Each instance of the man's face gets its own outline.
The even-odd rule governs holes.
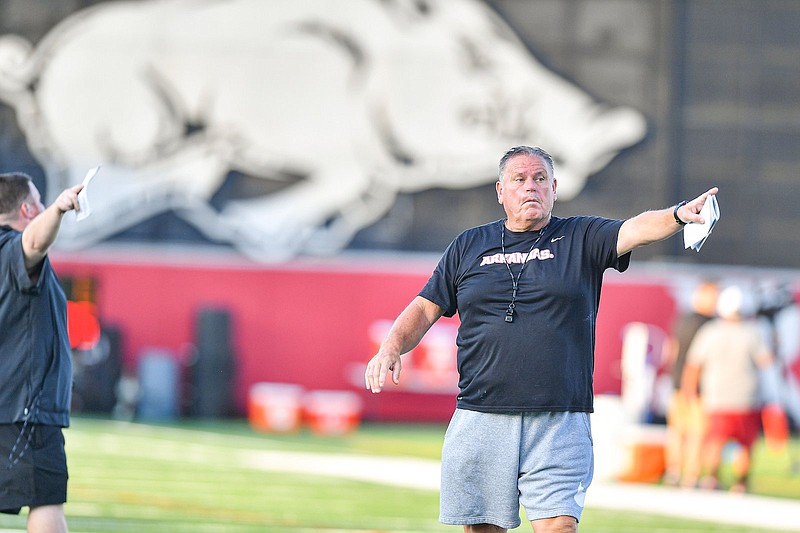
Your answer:
[[[547,223],[556,197],[556,180],[551,177],[547,164],[541,157],[519,154],[507,161],[502,180],[497,182],[496,187],[499,203],[503,205],[508,219],[507,225],[509,229],[516,231],[526,231],[539,229]]]

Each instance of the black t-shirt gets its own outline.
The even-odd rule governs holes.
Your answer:
[[[457,337],[459,382],[458,408],[485,412],[592,411],[595,327],[603,274],[608,267],[623,271],[629,266],[630,254],[617,258],[616,246],[619,229],[623,221],[592,217],[553,218],[542,232],[511,232],[499,221],[467,230],[450,244],[420,295],[443,308],[447,317],[458,312],[461,323]],[[504,321],[512,297],[512,277],[518,277],[527,253],[527,260],[519,280],[513,322]],[[501,230],[504,234],[506,264],[501,249]]]

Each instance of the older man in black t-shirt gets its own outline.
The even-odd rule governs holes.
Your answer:
[[[625,221],[591,217],[559,218],[551,215],[557,188],[552,158],[541,148],[518,146],[505,153],[500,162],[496,192],[507,218],[465,231],[450,244],[427,284],[396,320],[376,355],[368,363],[365,374],[366,388],[380,393],[390,372],[394,383],[400,382],[401,355],[414,348],[439,317],[459,314],[458,353],[459,389],[456,411],[447,430],[443,447],[440,521],[461,526],[468,532],[502,531],[519,526],[519,504],[523,506],[535,532],[576,531],[593,471],[593,454],[588,413],[592,412],[595,327],[603,273],[608,268],[626,270],[632,249],[670,237],[687,223],[704,222],[699,213],[707,197],[718,192],[714,187],[693,200],[665,209],[646,212]]]

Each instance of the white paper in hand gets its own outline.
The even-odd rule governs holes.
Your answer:
[[[88,171],[83,181],[83,188],[78,195],[79,210],[76,213],[76,220],[80,221],[86,218],[91,214],[91,210],[88,198],[88,187],[90,182],[98,172],[100,168],[100,164]]]
[[[690,223],[685,226],[683,232],[685,248],[691,248],[698,252],[704,244],[720,217],[720,210],[715,195],[708,196],[700,212],[705,221],[704,224]]]

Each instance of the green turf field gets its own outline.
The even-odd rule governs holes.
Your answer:
[[[244,420],[209,423],[185,422],[169,426],[148,425],[75,417],[72,428],[65,431],[71,478],[67,514],[71,532],[166,532],[336,532],[351,531],[412,532],[461,531],[438,524],[438,493],[434,490],[417,490],[361,481],[310,474],[282,473],[259,468],[253,458],[270,451],[393,456],[438,460],[444,426],[363,425],[358,432],[345,437],[318,437],[305,432],[292,435],[269,435],[252,431]],[[750,527],[735,527],[635,513],[586,508],[581,525],[581,533],[686,532],[715,531],[761,533]],[[755,492],[800,499],[800,476],[791,473],[788,454],[777,456],[769,453],[760,447],[755,458],[753,484]],[[0,529],[24,530],[25,516],[1,515]],[[391,468],[375,474],[388,478],[394,475]],[[800,457],[800,442],[793,441],[793,451]],[[518,531],[531,531],[525,521]]]

